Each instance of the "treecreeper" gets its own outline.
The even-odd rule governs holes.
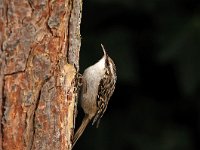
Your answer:
[[[97,127],[98,127],[100,120],[104,114],[107,108],[108,103],[115,89],[116,82],[117,78],[116,71],[116,67],[113,61],[108,55],[102,44],[101,44],[103,51],[104,55],[103,56],[98,62],[91,66],[86,69],[85,70],[82,77],[82,86],[81,90],[80,99],[81,106],[85,114],[85,115],[80,126],[76,132],[73,139],[73,147],[84,131],[89,122],[92,120],[92,125],[97,122]]]

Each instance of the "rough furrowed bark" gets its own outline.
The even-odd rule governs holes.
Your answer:
[[[46,150],[71,149],[71,143],[74,126],[74,119],[76,107],[77,87],[77,74],[79,66],[80,34],[81,0],[68,0],[50,1],[44,0],[40,1],[26,0],[1,0],[0,3],[0,117],[1,121],[0,128],[0,149],[11,150],[33,150]]]

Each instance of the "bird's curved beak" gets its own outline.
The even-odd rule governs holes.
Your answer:
[[[101,46],[103,50],[104,56],[108,55],[107,54],[105,49],[102,43]]]

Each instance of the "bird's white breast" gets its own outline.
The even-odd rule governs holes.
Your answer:
[[[83,76],[83,77],[86,82],[86,92],[81,96],[83,96],[82,98],[81,105],[89,105],[91,106],[81,107],[84,108],[90,109],[90,110],[85,110],[84,109],[85,113],[89,112],[91,113],[91,109],[97,108],[96,107],[96,100],[98,93],[98,89],[100,81],[103,77],[105,73],[105,58],[103,57],[100,61],[93,65],[89,67],[84,71]],[[96,110],[94,110],[94,113],[96,113]]]

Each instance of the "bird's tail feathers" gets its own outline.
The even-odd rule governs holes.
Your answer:
[[[83,120],[81,125],[76,132],[73,139],[73,143],[72,148],[73,148],[77,141],[80,137],[84,131],[90,121],[90,117],[89,119],[88,115],[85,115],[84,119]]]

